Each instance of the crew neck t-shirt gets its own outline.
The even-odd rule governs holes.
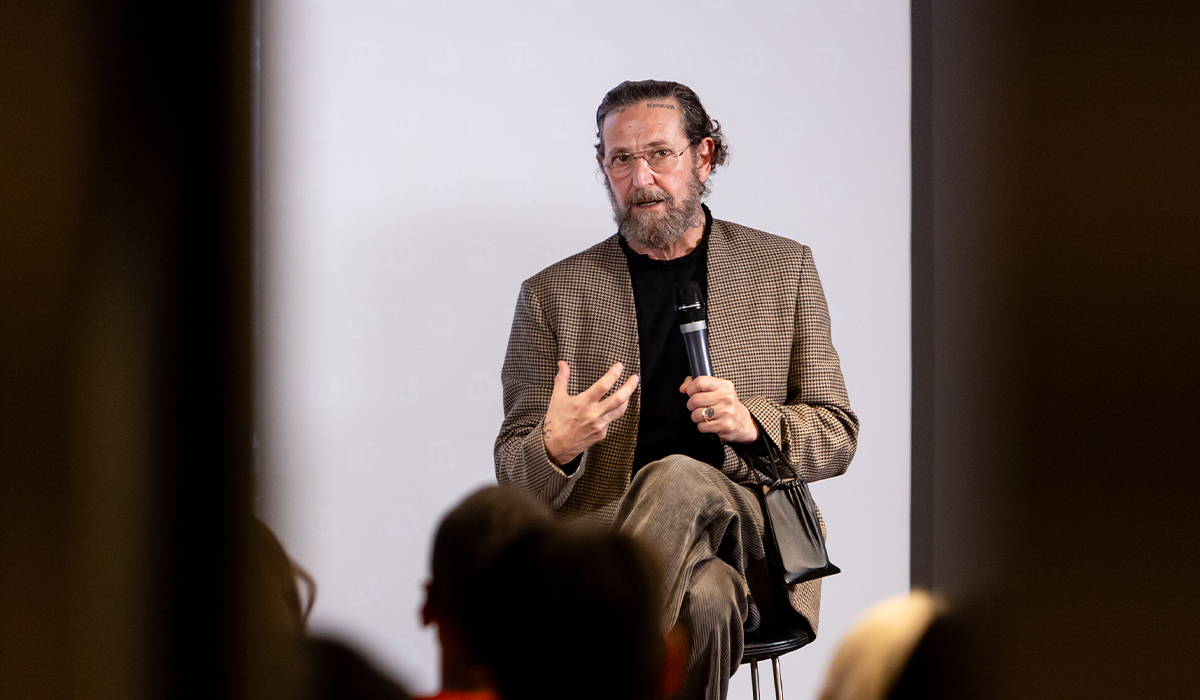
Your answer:
[[[701,241],[693,251],[677,259],[660,261],[635,253],[621,235],[619,242],[627,260],[636,309],[641,365],[641,405],[637,443],[633,464],[633,474],[646,464],[672,454],[683,454],[720,468],[724,460],[724,448],[716,435],[700,433],[687,408],[688,395],[679,392],[679,385],[691,374],[674,304],[674,286],[692,280],[699,284],[703,297],[707,299],[707,252],[713,217],[707,207],[702,205],[705,216],[705,227]]]

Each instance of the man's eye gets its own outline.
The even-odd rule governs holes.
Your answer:
[[[612,160],[614,164],[623,164],[629,162],[632,156],[629,154],[621,154],[614,156]]]
[[[659,149],[654,152],[654,157],[659,158],[665,158],[674,154],[668,149]]]

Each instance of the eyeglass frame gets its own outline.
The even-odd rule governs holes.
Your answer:
[[[662,173],[668,171],[660,171],[653,168],[649,161],[649,154],[663,149],[660,147],[646,150],[634,153],[618,153],[603,159],[606,161],[615,156],[627,155],[637,159],[641,159],[645,161],[649,169],[656,173]],[[636,168],[636,163],[631,163],[631,169],[629,173],[620,176],[614,175],[611,171],[612,165],[602,162],[601,167],[608,172],[609,176],[615,179],[623,179],[631,176]],[[692,148],[697,145],[689,142],[685,147],[676,153],[671,148],[672,158],[680,158],[684,152]]]

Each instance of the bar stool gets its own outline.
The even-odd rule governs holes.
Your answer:
[[[803,647],[812,641],[812,635],[805,623],[785,624],[745,633],[744,650],[741,664],[750,663],[753,695],[754,700],[760,700],[760,690],[758,668],[758,661],[768,659],[772,662],[776,700],[783,700],[782,679],[778,657]]]

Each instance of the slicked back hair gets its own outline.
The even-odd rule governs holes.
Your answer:
[[[712,172],[727,161],[728,151],[719,122],[710,118],[695,92],[685,85],[672,81],[644,80],[640,81],[625,81],[608,92],[597,109],[596,117],[597,137],[596,150],[600,157],[604,157],[603,124],[608,114],[614,109],[646,101],[660,101],[673,100],[679,105],[682,130],[690,146],[695,148],[705,137],[713,139],[714,147],[710,163]]]

